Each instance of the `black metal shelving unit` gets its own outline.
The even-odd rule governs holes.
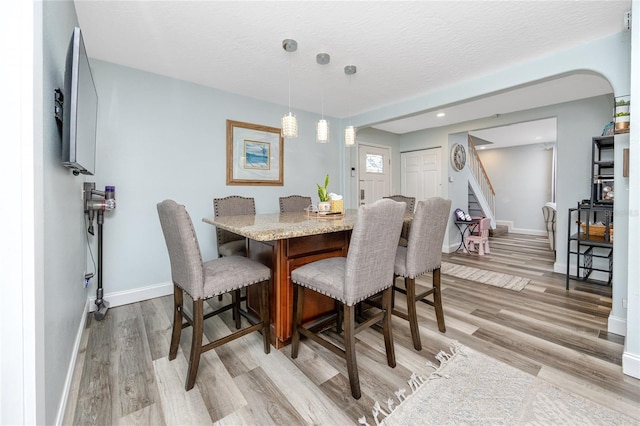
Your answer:
[[[614,187],[614,136],[593,137],[592,148],[592,176],[591,205],[613,205]]]
[[[613,215],[612,206],[593,206],[589,204],[580,204],[575,208],[570,208],[568,214],[567,272],[566,277],[566,289],[569,289],[569,279],[578,279],[604,285],[611,285],[612,280],[613,254],[613,237],[612,233]],[[590,224],[590,220],[599,220],[605,223],[604,235],[594,235]],[[608,273],[608,280],[604,282],[591,279],[593,270]],[[573,256],[576,266],[576,275],[570,275],[570,267]],[[578,225],[576,233],[572,231],[572,222],[577,219]],[[580,223],[585,223],[585,229],[581,228]],[[604,262],[596,259],[606,259]]]
[[[611,285],[612,281],[613,261],[613,217],[614,181],[614,136],[592,137],[592,172],[591,199],[579,202],[577,207],[568,209],[568,228],[566,289],[569,290],[569,283],[571,279],[578,279],[604,285]],[[593,280],[590,275],[595,271],[603,272],[609,275],[607,281]],[[576,275],[570,275],[572,261],[576,262]],[[600,222],[604,225],[593,225],[594,222]],[[577,230],[572,226],[577,222]]]

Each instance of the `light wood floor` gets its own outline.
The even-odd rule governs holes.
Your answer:
[[[413,351],[408,323],[394,317],[393,329],[398,366],[394,369],[387,367],[382,335],[371,329],[358,335],[357,356],[363,397],[357,401],[351,398],[344,360],[312,342],[303,341],[298,359],[292,361],[288,347],[263,354],[260,334],[254,333],[203,355],[195,388],[184,392],[191,328],[184,331],[178,358],[170,363],[167,358],[171,327],[172,296],[168,296],[110,309],[102,323],[88,319],[77,363],[65,417],[65,424],[146,424],[276,424],[280,425],[329,424],[356,424],[359,417],[366,415],[371,423],[371,408],[375,401],[385,402],[398,388],[407,388],[406,381],[413,371],[424,371],[425,360],[437,363],[434,355],[456,341],[575,393],[603,404],[640,420],[640,381],[621,374],[621,361],[624,338],[606,332],[611,302],[611,288],[571,281],[571,291],[565,291],[565,276],[553,273],[553,256],[545,237],[512,234],[491,239],[491,254],[483,257],[459,253],[442,256],[447,261],[531,278],[530,284],[520,293],[443,275],[443,296],[447,333],[438,332],[432,308],[419,303],[423,351]],[[228,332],[231,322],[229,316],[205,322],[205,341]],[[398,305],[403,306],[404,300],[398,297]]]

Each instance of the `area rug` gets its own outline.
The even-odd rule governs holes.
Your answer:
[[[382,404],[376,402],[371,414],[358,419],[358,423],[365,425],[510,425],[638,425],[638,420],[566,391],[499,361],[457,343],[447,352],[440,352],[436,357],[440,363],[439,367],[428,361],[425,374],[414,373],[408,381],[409,390],[402,389]]]
[[[520,291],[529,283],[530,279],[522,277],[465,266],[449,263],[443,261],[441,265],[441,273],[468,280],[508,289],[516,291]]]

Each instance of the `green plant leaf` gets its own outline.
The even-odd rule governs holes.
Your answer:
[[[324,202],[329,201],[328,193],[327,190],[329,182],[329,175],[327,174],[324,181],[324,187],[317,184],[318,194],[318,196],[320,200],[320,202]]]

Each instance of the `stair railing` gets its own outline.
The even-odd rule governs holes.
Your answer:
[[[483,166],[477,151],[470,135],[468,135],[469,153],[469,167],[471,172],[475,178],[485,199],[491,210],[491,215],[495,216],[495,191]]]

